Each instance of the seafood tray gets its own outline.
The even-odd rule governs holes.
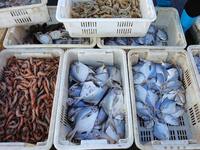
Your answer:
[[[200,113],[199,92],[196,92],[199,90],[189,57],[188,53],[185,51],[175,50],[169,49],[164,51],[160,50],[135,49],[134,49],[129,51],[128,56],[128,66],[130,83],[132,106],[133,115],[134,131],[135,142],[138,148],[143,149],[155,149],[159,150],[170,149],[200,149],[199,130],[199,121]],[[167,125],[169,129],[169,140],[158,140],[153,134],[152,129],[144,127],[144,121],[137,117],[135,91],[133,77],[132,66],[138,63],[139,59],[143,59],[155,62],[156,63],[160,63],[165,62],[178,65],[181,68],[183,77],[182,78],[183,86],[185,90],[186,102],[185,107],[186,111],[183,116],[179,118],[179,126],[172,126],[168,124]]]
[[[22,6],[16,6],[5,8],[1,8],[0,11],[0,28],[3,28],[17,26],[34,24],[38,23],[45,22],[49,19],[48,10],[46,4],[47,4],[47,0],[41,0],[41,2],[37,4],[34,4]]]
[[[4,67],[6,66],[6,62],[13,59],[18,61],[25,62],[23,59],[26,60],[26,64],[30,61],[35,63],[36,59],[47,59],[51,60],[55,58],[59,58],[56,61],[56,62],[58,66],[57,73],[56,82],[54,85],[54,89],[55,89],[53,98],[51,95],[53,102],[52,100],[51,106],[52,104],[52,109],[49,111],[51,116],[49,123],[48,132],[46,133],[47,137],[47,139],[43,141],[35,143],[36,142],[31,142],[33,136],[34,138],[34,132],[30,131],[26,132],[27,133],[33,133],[32,137],[29,137],[29,139],[27,139],[27,134],[25,135],[26,139],[22,138],[22,136],[18,136],[15,132],[15,137],[14,134],[10,138],[7,135],[7,139],[3,139],[2,135],[2,131],[1,132],[1,136],[0,149],[47,149],[45,150],[50,149],[53,143],[53,138],[56,115],[56,110],[59,93],[60,81],[61,70],[64,52],[63,50],[59,49],[29,49],[29,52],[25,49],[4,49],[0,54],[1,63],[0,68],[1,74],[3,77],[2,72],[5,68]],[[20,114],[21,118],[24,114],[25,116],[24,112],[19,112],[22,110],[20,109],[17,116],[17,111],[15,116],[15,113],[14,116],[16,120],[17,120]],[[25,124],[25,120],[29,119],[25,117],[24,118],[24,124],[20,125],[22,126]],[[38,125],[35,129],[38,133]],[[18,131],[20,127],[19,126],[15,129]],[[19,75],[19,79],[20,79],[24,79],[21,75],[21,78]],[[32,99],[35,95],[33,93],[31,97]],[[17,103],[17,107],[18,109],[20,103]],[[1,82],[1,90],[3,82]],[[39,82],[35,82],[37,86]],[[10,129],[10,127],[8,127],[6,131]],[[9,113],[14,110],[11,109]],[[6,134],[10,134],[9,132],[7,133],[3,132]],[[38,70],[36,66],[36,73],[37,71]],[[28,66],[27,64],[23,67]],[[46,109],[47,111],[46,107],[42,107]],[[29,118],[32,118],[33,120],[33,116]],[[28,141],[26,142],[21,142],[23,141]],[[2,126],[2,122],[1,121],[1,126]],[[7,141],[8,142],[3,142],[3,141]],[[34,121],[31,123],[35,123]],[[26,124],[26,128],[27,130],[27,126]],[[39,134],[43,131],[39,130],[41,131]],[[20,137],[21,139],[19,142]],[[3,121],[3,119],[0,120]],[[22,131],[22,129],[19,130]],[[29,91],[31,90],[30,88]],[[2,95],[2,90],[1,93]],[[28,103],[24,104],[25,105]],[[39,110],[40,112],[40,107]],[[24,113],[22,114],[19,113]],[[13,133],[12,131],[11,134]],[[15,139],[12,138],[14,137]],[[36,140],[39,141],[41,140]]]
[[[152,22],[156,19],[156,15],[154,6],[152,0],[140,0],[139,2],[141,14],[142,18],[72,18],[71,12],[73,0],[59,0],[58,2],[56,16],[57,20],[63,23],[64,23],[66,30],[69,31],[70,36],[75,37],[106,37],[110,36],[119,37],[128,37],[132,36],[137,37],[141,37],[145,35],[146,34],[151,23]],[[89,0],[87,0],[83,2],[87,2]],[[80,1],[76,1],[74,2],[78,2]]]
[[[167,44],[166,46],[154,45],[151,46],[147,45],[107,45],[105,43],[105,39],[103,38],[97,38],[97,43],[98,47],[103,48],[116,48],[129,49],[138,47],[143,48],[164,49],[162,48],[167,49],[173,47],[177,49],[178,48],[182,49],[186,47],[187,44],[186,41],[180,22],[178,13],[176,9],[172,8],[168,8],[156,7],[157,19],[152,24],[159,28],[164,29],[168,35]]]
[[[57,110],[57,117],[55,129],[54,139],[54,143],[55,147],[59,150],[70,149],[117,149],[128,148],[132,145],[133,141],[133,132],[132,119],[131,104],[129,95],[129,91],[127,69],[127,65],[125,52],[119,49],[114,50],[104,49],[99,50],[97,49],[71,49],[65,52],[61,81],[62,79],[61,88],[60,95]],[[88,140],[81,140],[79,144],[76,144],[66,139],[66,135],[69,130],[68,126],[66,113],[68,109],[67,102],[69,89],[68,81],[69,71],[70,65],[75,61],[79,61],[85,64],[92,66],[101,66],[102,64],[109,65],[114,65],[120,69],[122,80],[123,93],[124,97],[125,123],[125,138],[118,141],[118,143],[113,144],[109,144],[106,139]]]
[[[200,78],[199,69],[200,69],[198,66],[198,69],[196,63],[197,62],[199,67],[199,62],[196,61],[195,61],[194,56],[199,56],[200,52],[200,46],[196,45],[192,45],[190,46],[189,46],[187,50],[189,54],[192,65],[192,66],[194,70],[198,85],[199,85],[199,89],[200,87]]]
[[[79,48],[77,47],[86,48],[91,48],[95,46],[96,44],[96,39],[94,38],[88,38],[88,42],[90,43],[72,44],[74,43],[68,44],[33,44],[23,43],[24,39],[27,39],[27,34],[28,34],[26,30],[30,29],[29,28],[29,26],[21,26],[19,27],[15,27],[8,29],[7,33],[4,40],[4,47],[9,48],[29,48],[44,47],[48,47],[71,48]],[[48,20],[47,25],[53,25],[58,23],[58,22],[55,17],[56,11],[56,6],[48,6],[48,9],[50,17],[49,22]],[[77,39],[80,40],[80,39],[81,38]],[[84,39],[86,39],[85,37]]]

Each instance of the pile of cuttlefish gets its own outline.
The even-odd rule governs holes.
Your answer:
[[[195,58],[194,59],[199,73],[200,73],[200,56],[198,55],[197,55],[193,57]]]
[[[179,117],[183,116],[185,112],[184,106],[186,102],[185,94],[185,90],[181,81],[182,79],[182,69],[178,66],[167,63],[161,62],[163,63],[155,63],[151,61],[139,59],[141,60],[138,63],[132,67],[133,72],[133,76],[135,91],[137,116],[144,121],[145,128],[152,128],[154,137],[160,140],[169,140],[170,136],[168,125],[177,126],[181,123]]]
[[[119,140],[125,138],[125,119],[124,102],[122,85],[121,80],[121,72],[117,67],[113,66],[107,66],[102,64],[98,67],[89,66],[77,61],[72,63],[70,69],[69,85],[67,104],[67,124],[70,130],[66,135],[66,139],[73,142],[76,141],[96,139],[106,139],[109,143],[113,144],[119,142]]]
[[[110,37],[104,38],[104,45],[109,45],[118,46],[116,45],[123,46],[139,46],[143,45],[152,46],[156,45],[157,46],[166,46],[168,45],[167,40],[168,42],[168,35],[164,28],[161,28],[157,26],[153,25],[151,25],[147,33],[144,37]]]

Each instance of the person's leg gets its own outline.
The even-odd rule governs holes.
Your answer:
[[[184,9],[181,16],[181,22],[184,32],[185,32],[192,26],[196,19],[196,17],[193,17],[189,16],[185,9]]]
[[[56,6],[57,5],[57,1],[59,0],[48,0],[48,5],[52,6]]]
[[[188,0],[185,5],[184,8],[184,9],[181,16],[181,22],[184,32],[185,32],[192,26],[195,21],[198,15],[199,17],[200,13],[200,1],[198,0]]]
[[[174,6],[174,7],[178,10],[180,17],[182,13],[185,5],[187,1],[188,0],[173,0]]]

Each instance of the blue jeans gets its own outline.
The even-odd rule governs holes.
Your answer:
[[[197,17],[190,17],[184,9],[181,16],[181,24],[183,28],[184,32],[185,32],[193,25],[196,20]]]

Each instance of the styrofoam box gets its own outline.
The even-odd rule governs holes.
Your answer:
[[[169,48],[169,49],[173,47],[177,49],[177,48],[184,49],[186,46],[187,45],[184,33],[182,27],[180,23],[179,15],[177,10],[173,8],[167,7],[163,8],[161,7],[157,7],[156,10],[157,14],[157,18],[155,22],[151,23],[153,24],[157,26],[157,27],[164,28],[168,35],[168,42],[167,40],[168,45],[166,46],[145,46],[134,46],[128,45],[124,46],[106,45],[104,43],[104,39],[102,38],[97,38],[97,43],[98,47],[103,48],[113,48],[130,49],[139,47],[142,48],[146,48],[161,49],[165,49]]]
[[[189,57],[188,53],[186,51],[174,50],[176,49],[163,51],[159,50],[137,49],[129,50],[128,57],[128,68],[129,72],[131,100],[132,104],[133,120],[134,128],[135,142],[138,148],[143,149],[166,150],[166,149],[170,150],[181,149],[200,149],[200,97],[199,90]],[[170,139],[165,141],[161,140],[157,140],[153,135],[152,129],[146,129],[144,126],[144,122],[137,117],[136,107],[133,78],[132,65],[137,64],[139,58],[146,59],[155,62],[160,63],[163,61],[179,65],[183,71],[183,85],[186,90],[186,103],[185,107],[187,111],[184,116],[180,117],[180,126],[172,126],[168,125],[170,132]]]
[[[189,54],[193,69],[194,69],[195,75],[198,83],[199,89],[200,87],[200,75],[197,68],[194,58],[194,56],[199,55],[200,55],[200,45],[192,45],[188,47],[187,50]]]
[[[96,44],[96,39],[94,38],[90,38],[90,43],[88,44],[23,44],[23,39],[25,38],[27,34],[26,30],[30,27],[28,26],[22,26],[18,27],[15,27],[8,29],[7,33],[4,40],[3,44],[5,48],[40,48],[44,47],[59,48],[80,48],[78,47],[85,48],[91,48],[95,46]],[[58,22],[55,17],[56,11],[56,6],[49,6],[48,8],[50,17],[49,21],[46,23],[49,25],[58,23]]]
[[[118,37],[125,36],[134,36],[136,37],[143,36],[146,34],[151,23],[153,21],[156,19],[156,15],[154,5],[152,1],[153,0],[139,0],[141,13],[142,14],[142,18],[71,18],[71,14],[70,14],[72,2],[79,1],[81,0],[59,0],[58,2],[56,16],[57,20],[63,23],[71,36],[74,37],[97,37],[120,36]],[[87,1],[89,0],[84,0]]]
[[[21,6],[17,6],[5,8],[1,8],[0,11],[0,28],[4,28],[16,26],[26,25],[38,23],[44,22],[48,21],[49,18],[48,11],[46,4],[47,4],[47,0],[41,0],[41,3],[37,4]]]
[[[72,49],[66,51],[64,57],[62,72],[59,100],[57,109],[57,113],[55,130],[54,143],[55,147],[59,150],[64,150],[68,149],[72,150],[79,149],[118,149],[127,148],[131,146],[133,142],[133,130],[132,117],[130,97],[129,93],[128,76],[126,56],[125,52],[119,49],[114,50],[104,49]],[[73,144],[65,138],[67,131],[67,125],[65,121],[67,118],[64,116],[67,108],[66,103],[68,96],[68,81],[70,64],[75,61],[79,61],[86,64],[94,66],[100,66],[102,61],[104,63],[107,65],[115,65],[120,68],[121,72],[125,107],[126,112],[125,117],[126,128],[125,139],[121,139],[118,144],[107,144],[107,140],[103,139],[95,140],[82,140],[80,145]]]
[[[46,150],[50,149],[53,143],[54,128],[55,124],[56,111],[59,94],[60,81],[62,64],[63,60],[64,51],[61,49],[28,49],[30,50],[24,49],[6,49],[0,52],[0,72],[6,64],[8,58],[14,56],[21,59],[26,58],[34,57],[35,58],[48,58],[59,57],[59,66],[57,76],[56,85],[54,95],[52,110],[51,115],[49,130],[48,138],[47,140],[43,142],[39,142],[35,145],[21,142],[0,142],[0,149],[5,150],[3,149],[10,150]]]

